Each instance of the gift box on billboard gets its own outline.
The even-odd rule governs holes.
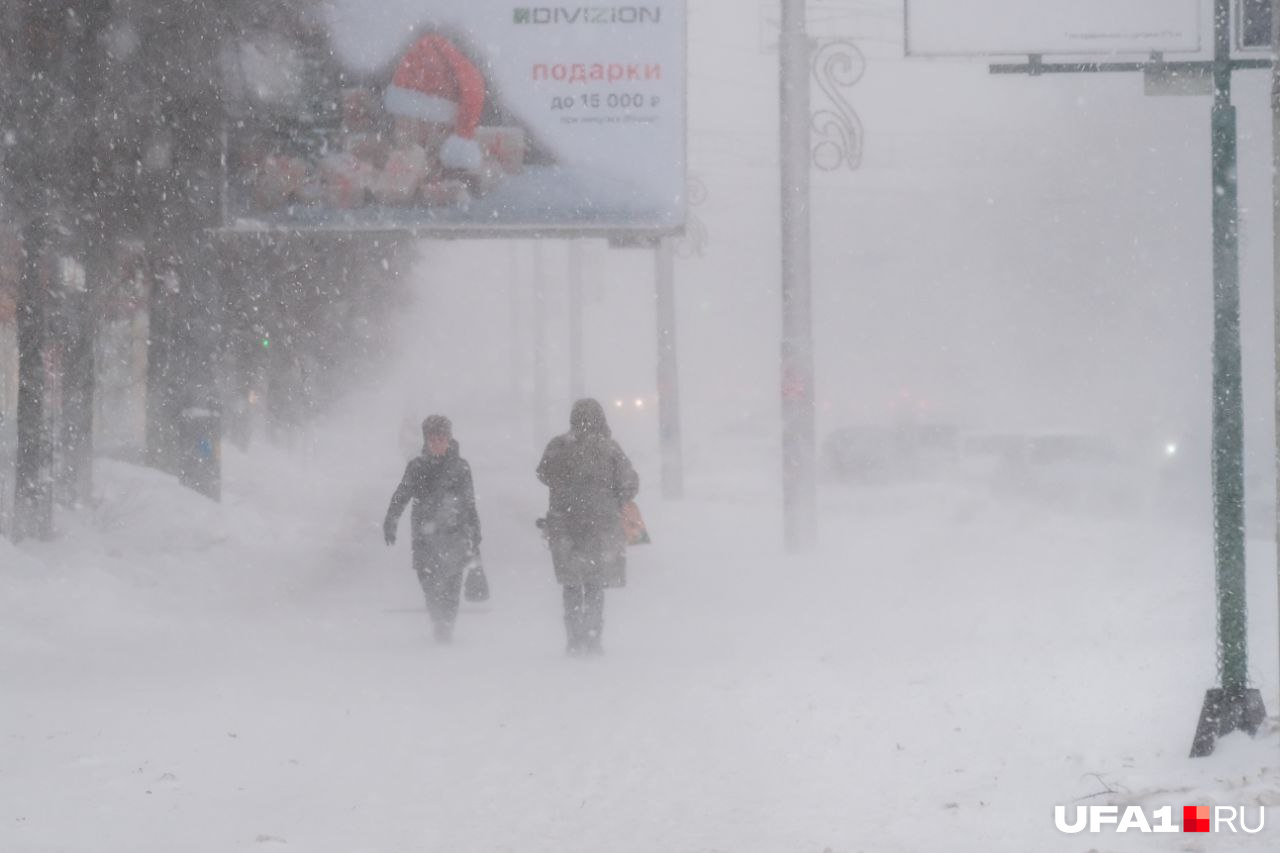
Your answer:
[[[501,126],[497,127],[477,127],[475,137],[487,159],[498,164],[505,174],[517,174],[523,171],[527,152],[526,134],[524,128],[513,126]]]
[[[372,164],[349,153],[336,153],[320,159],[319,169],[323,188],[323,200],[328,206],[341,209],[351,209],[363,206],[366,201],[366,194],[377,175],[377,170]]]
[[[431,172],[431,163],[426,149],[418,145],[409,145],[392,150],[388,156],[385,167],[378,173],[370,185],[376,202],[389,205],[404,205],[413,203],[417,199],[420,186],[429,179]]]

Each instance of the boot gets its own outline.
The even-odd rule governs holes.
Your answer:
[[[567,638],[566,653],[571,656],[579,656],[585,652],[585,640],[583,622],[583,616],[580,589],[566,586],[564,590],[564,620]]]
[[[570,656],[580,656],[585,653],[586,647],[586,643],[577,620],[566,617],[566,629],[567,637],[566,654]]]

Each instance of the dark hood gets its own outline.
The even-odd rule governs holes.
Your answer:
[[[570,421],[573,433],[577,435],[600,435],[606,437],[611,437],[611,433],[603,407],[596,399],[586,398],[576,401],[572,408]]]

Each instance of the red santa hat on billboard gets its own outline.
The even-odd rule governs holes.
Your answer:
[[[390,114],[427,122],[451,125],[452,132],[442,145],[438,157],[445,168],[478,172],[483,163],[483,152],[474,137],[484,106],[486,87],[484,77],[476,66],[446,37],[426,34],[407,50],[397,66],[383,103]]]

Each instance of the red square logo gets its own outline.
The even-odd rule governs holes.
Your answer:
[[[1186,806],[1183,810],[1183,832],[1211,832],[1211,809],[1207,806]]]

